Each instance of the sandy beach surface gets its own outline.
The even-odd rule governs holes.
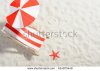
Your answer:
[[[2,32],[3,31],[0,31],[0,66],[59,66],[83,66],[99,66],[100,64],[100,0],[38,0],[38,1],[40,4],[41,9],[37,19],[35,21],[31,26],[31,27],[35,27],[39,30],[43,32],[50,32],[48,33],[57,32],[66,32],[64,33],[73,32],[77,32],[77,36],[69,37],[63,37],[65,36],[60,37],[48,35],[49,37],[44,43],[42,47],[39,51],[38,54],[39,54],[38,56],[31,53],[21,44]],[[12,0],[0,0],[0,30],[2,30],[3,27],[6,22],[6,21],[5,17],[8,15],[9,11],[8,4],[10,4]],[[49,56],[52,52],[52,50],[59,51],[59,56],[61,57],[56,60],[51,60],[53,59]]]

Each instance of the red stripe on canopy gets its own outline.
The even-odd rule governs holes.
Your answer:
[[[7,15],[7,20],[10,26],[14,25],[13,24],[17,14],[18,14],[18,9],[17,11],[8,16]]]
[[[14,0],[10,5],[18,8],[19,6],[20,8],[20,0]]]
[[[30,0],[21,8],[24,8],[32,6],[38,5],[40,4],[36,1],[38,0]]]
[[[21,14],[24,27],[25,27],[29,25],[33,23],[32,22],[36,19],[35,18],[21,10],[20,9]]]

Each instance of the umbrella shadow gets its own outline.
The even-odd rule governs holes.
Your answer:
[[[1,30],[3,29],[5,22],[0,22],[0,53],[8,53],[17,54],[24,55],[24,56],[27,60],[31,60],[32,58],[32,56],[37,56],[35,52],[36,51],[31,51],[30,53],[29,49],[25,48],[25,46],[20,43],[19,45],[19,42],[15,41],[13,38],[9,37],[2,32]],[[16,42],[17,42],[17,43],[16,44]]]

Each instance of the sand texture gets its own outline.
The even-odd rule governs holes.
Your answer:
[[[60,66],[64,65],[71,66],[99,66],[100,64],[100,0],[38,0],[41,6],[40,12],[38,17],[35,21],[31,26],[32,28],[33,26],[35,27],[39,30],[45,32],[68,32],[73,31],[73,30],[77,32],[77,37],[66,37],[68,38],[62,37],[52,37],[50,35],[48,40],[47,38],[42,47],[38,52],[39,56],[33,55],[33,54],[28,51],[30,50],[25,49],[23,45],[11,38],[6,35],[1,31],[0,32],[0,66],[55,66],[60,65]],[[5,16],[9,13],[9,9],[7,5],[13,0],[0,0],[0,30],[1,30],[6,22]],[[52,60],[52,58],[48,55],[51,54],[52,50],[59,51],[61,52],[59,54],[60,56],[61,57],[56,60]]]

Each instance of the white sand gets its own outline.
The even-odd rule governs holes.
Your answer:
[[[53,38],[47,39],[42,47],[39,52],[39,56],[32,55],[29,51],[24,48],[24,46],[17,43],[6,35],[4,35],[0,30],[0,65],[3,66],[43,66],[53,66],[60,65],[79,66],[99,66],[100,64],[100,0],[38,0],[41,6],[40,14],[39,15],[37,19],[32,26],[34,26],[38,28],[40,30],[46,32],[52,32],[61,31],[68,32],[73,30],[77,31],[78,34],[77,37],[73,38]],[[0,0],[0,29],[2,28],[6,21],[5,22],[5,17],[8,13],[9,11],[7,7],[6,8],[7,2],[9,3],[13,0]],[[48,56],[50,55],[52,50],[59,51],[60,51],[60,58],[54,61]]]

